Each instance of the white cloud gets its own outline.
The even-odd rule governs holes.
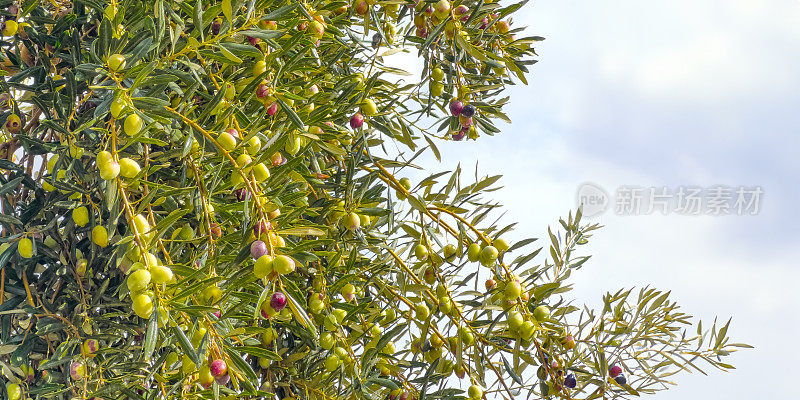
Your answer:
[[[771,76],[765,74],[745,59],[738,60],[741,50],[740,46],[732,37],[719,33],[714,33],[697,38],[691,42],[663,50],[649,57],[642,59],[635,54],[626,53],[604,54],[602,64],[607,77],[616,82],[624,82],[635,87],[646,95],[659,96],[700,97],[704,99],[717,99],[724,98],[732,92],[739,92],[764,85],[757,76]]]
[[[800,44],[797,28],[800,24],[800,4],[783,1],[742,1],[706,2],[670,2],[669,8],[658,8],[656,12],[637,16],[644,21],[631,24],[635,29],[625,36],[616,35],[609,45],[598,46],[598,54],[604,76],[613,82],[630,86],[649,97],[699,101],[715,101],[740,100],[742,96],[753,96],[785,91],[798,81],[797,69],[800,59],[797,52],[787,52],[786,44],[772,37],[775,30],[796,49]],[[630,15],[619,13],[619,23],[624,24]]]
[[[546,63],[556,60],[559,69],[566,69],[573,78],[577,74],[594,75],[601,80],[594,84],[612,84],[653,99],[710,103],[736,101],[749,96],[764,96],[790,92],[800,78],[796,72],[800,66],[800,0],[739,0],[713,1],[679,0],[667,2],[642,2],[631,0],[621,0],[613,3],[573,2],[568,5],[538,2],[525,11],[530,14],[524,21],[532,21],[532,31],[548,38],[540,47],[544,62],[537,69],[547,69]]]

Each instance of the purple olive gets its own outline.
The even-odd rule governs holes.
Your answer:
[[[251,243],[250,249],[251,257],[255,260],[266,254],[267,254],[268,250],[265,241],[257,240]]]
[[[465,105],[461,111],[461,115],[465,116],[466,117],[472,117],[475,113],[476,110],[474,106],[470,104],[466,105]]]
[[[349,123],[351,128],[355,130],[359,128],[363,125],[364,119],[363,115],[361,113],[357,113],[352,116],[351,117]]]
[[[227,366],[224,360],[220,359],[215,359],[209,366],[211,374],[215,377],[220,377],[227,374]]]
[[[245,188],[241,188],[236,190],[235,191],[235,195],[237,199],[237,201],[244,201],[244,200],[246,197],[248,192],[247,191]]]
[[[274,116],[277,111],[277,102],[274,102],[268,107],[267,111],[268,115],[273,116]]]
[[[274,310],[279,312],[283,310],[287,303],[287,298],[283,293],[277,292],[272,295],[270,301],[270,305]]]
[[[456,117],[461,115],[463,108],[463,103],[459,100],[455,99],[450,102],[449,107],[451,114]]]
[[[264,220],[260,220],[254,227],[254,231],[253,231],[256,236],[261,236],[259,235],[266,233],[270,228],[271,230],[271,223],[269,222]]]
[[[256,90],[256,96],[259,98],[263,98],[267,97],[269,93],[269,89],[268,86],[262,83],[263,84],[260,84]]]
[[[225,386],[229,383],[231,379],[229,374],[225,374],[225,375],[217,377],[215,377],[215,381],[221,386]]]
[[[571,389],[575,388],[577,385],[577,380],[574,374],[570,373],[564,380],[564,386]]]

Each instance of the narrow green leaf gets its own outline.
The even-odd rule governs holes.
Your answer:
[[[232,13],[231,0],[223,0],[221,4],[222,11],[226,19],[229,24],[232,22]]]
[[[295,227],[291,228],[285,229],[277,231],[279,234],[284,235],[307,236],[325,236],[326,232],[321,229],[313,227]]]
[[[289,118],[296,127],[302,131],[305,131],[305,126],[303,122],[293,109],[285,103],[282,99],[278,98],[277,101],[281,107],[282,110],[284,110]]]
[[[202,363],[197,352],[181,328],[176,326],[172,328],[173,331],[178,340],[179,345],[189,358],[194,362],[196,366],[200,366]]]
[[[319,333],[315,325],[306,312],[302,304],[296,301],[293,296],[286,291],[284,293],[288,300],[289,305],[292,312],[302,325],[312,332],[314,338],[319,337]]]
[[[145,362],[149,362],[152,354],[155,348],[158,334],[158,322],[159,314],[157,305],[156,303],[149,319],[143,348],[143,358]]]
[[[202,0],[196,0],[194,8],[194,16],[195,30],[199,32],[201,41],[204,41],[204,32],[203,13],[203,7]]]

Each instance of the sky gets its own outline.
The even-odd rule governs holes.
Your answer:
[[[800,41],[800,0],[710,0],[632,1],[534,0],[516,15],[513,27],[526,26],[529,34],[547,37],[536,49],[541,61],[532,68],[528,86],[513,87],[507,111],[513,121],[496,137],[481,137],[479,142],[448,142],[441,146],[443,161],[432,169],[453,169],[458,162],[469,171],[479,159],[479,171],[486,175],[503,174],[503,189],[493,194],[506,208],[505,222],[520,222],[509,238],[546,237],[546,228],[577,207],[577,189],[587,181],[607,191],[610,209],[590,219],[604,225],[586,248],[593,258],[575,275],[573,295],[579,302],[597,306],[603,293],[625,287],[649,285],[669,290],[685,311],[706,321],[733,319],[728,333],[734,340],[756,346],[727,359],[738,368],[730,373],[708,370],[710,375],[686,374],[675,377],[678,387],[651,397],[659,400],[716,398],[739,399],[800,399],[800,388],[789,377],[800,352],[794,341],[800,331],[800,301],[795,293],[800,277],[796,260],[800,258],[800,233],[794,228],[795,202],[800,199]],[[711,187],[716,186],[762,188],[757,215],[684,215],[673,211],[665,215],[617,215],[614,202],[621,186],[666,187],[673,193],[681,186]]]

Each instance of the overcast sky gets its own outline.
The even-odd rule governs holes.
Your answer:
[[[591,182],[607,191],[612,201],[619,186],[665,187],[674,192],[681,186],[760,186],[763,191],[758,215],[687,216],[682,214],[618,216],[613,208],[593,219],[604,224],[587,249],[595,256],[575,277],[577,300],[596,305],[604,292],[624,287],[648,285],[671,290],[685,311],[711,322],[716,314],[723,320],[734,316],[729,333],[737,341],[751,343],[757,349],[740,352],[729,360],[739,368],[731,373],[713,372],[707,378],[699,374],[677,376],[678,387],[654,396],[658,399],[798,399],[800,392],[789,363],[800,359],[797,343],[800,275],[796,267],[800,254],[800,233],[794,228],[800,191],[800,0],[711,0],[631,1],[538,0],[530,2],[516,18],[514,26],[527,26],[530,33],[548,38],[539,45],[540,62],[532,68],[531,85],[513,88],[508,112],[514,122],[496,137],[482,137],[479,142],[453,142],[442,145],[442,168],[452,168],[459,162],[468,169],[480,158],[480,171],[486,175],[503,174],[504,189],[494,194],[507,208],[506,222],[520,222],[512,238],[545,236],[546,228],[576,206],[576,191],[582,183]]]

